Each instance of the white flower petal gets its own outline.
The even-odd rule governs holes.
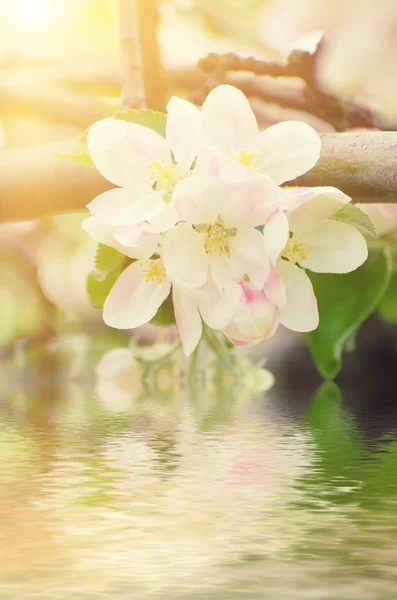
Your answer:
[[[263,232],[264,241],[270,260],[275,264],[287,244],[289,237],[289,227],[288,218],[283,211],[276,209],[266,221]]]
[[[112,234],[112,229],[110,223],[106,220],[100,217],[95,216],[91,216],[84,220],[81,225],[82,229],[84,230],[97,242],[114,248],[118,245]]]
[[[145,257],[149,258],[154,253],[158,250],[161,237],[159,234],[154,234],[150,233],[145,230],[145,224],[136,224],[138,225],[118,226],[113,228],[113,234],[116,241],[124,247],[146,250]]]
[[[213,148],[223,159],[233,160],[238,154],[239,150],[251,150],[254,146],[258,133],[258,128],[255,116],[246,97],[239,89],[229,85],[220,85],[210,92],[202,107],[202,111],[205,121],[206,132]]]
[[[208,326],[216,330],[221,330],[225,328],[232,319],[238,306],[241,295],[241,287],[230,279],[225,281],[219,274],[219,264],[218,267],[217,280],[218,286],[213,277],[209,277],[208,281],[204,289],[200,290],[197,294],[197,304],[203,319]],[[218,256],[210,261],[213,262],[218,262]],[[222,287],[218,287],[220,280],[222,280]]]
[[[226,227],[256,227],[264,224],[271,213],[278,207],[279,201],[279,188],[274,184],[270,178],[260,175],[253,175],[253,176],[236,181],[223,184],[223,189],[219,184],[219,197],[218,204],[221,209],[221,215]]]
[[[286,291],[286,305],[280,308],[280,321],[282,325],[294,331],[301,332],[306,332],[311,331],[317,328],[319,320],[317,302],[310,279],[303,270],[287,261],[280,259],[277,264],[277,269],[283,280]]]
[[[164,210],[159,214],[155,217],[150,219],[150,223],[146,224],[144,228],[147,232],[154,233],[162,233],[174,227],[174,226],[180,219],[179,214],[177,210],[174,205],[170,203],[171,204],[166,204]]]
[[[262,289],[270,273],[270,263],[263,236],[259,230],[248,228],[238,229],[236,237],[231,238],[229,246],[230,250],[230,263],[231,275],[234,280],[238,282],[242,281],[244,276],[248,276],[251,282],[256,289]]]
[[[343,222],[329,220],[306,236],[306,240],[308,243],[308,256],[306,260],[302,261],[303,266],[315,272],[334,273],[347,273],[354,270],[364,263],[368,255],[368,249],[364,236],[353,226]]]
[[[213,178],[205,177],[192,176],[183,180],[176,186],[173,197],[173,201],[182,220],[194,224],[214,224],[222,208],[225,196],[226,185],[220,181]]]
[[[202,321],[198,310],[196,301],[185,293],[181,289],[174,285],[173,288],[173,299],[175,319],[183,347],[185,355],[188,356],[194,351],[202,335]]]
[[[350,202],[350,198],[338,189],[331,187],[315,187],[313,188],[301,188],[301,191],[297,188],[298,195],[295,199],[293,207],[288,211],[287,215],[289,222],[289,229],[296,235],[304,235],[317,227],[333,216],[337,212],[346,204]]]
[[[114,238],[114,231],[107,220],[100,217],[93,216],[84,220],[82,224],[82,228],[89,233],[94,240],[100,243],[113,248],[131,258],[140,259],[149,258],[154,250],[144,246],[130,246],[121,244]],[[136,236],[136,228],[134,228],[134,236]],[[152,236],[153,239],[156,236]]]
[[[142,270],[144,267],[140,260],[131,265],[120,275],[112,289],[104,304],[103,314],[103,318],[106,324],[117,329],[128,329],[138,327],[150,321],[155,315],[162,304],[169,294],[171,286],[170,282],[158,283],[155,281],[146,281],[143,275]]]
[[[279,123],[268,128],[259,135],[257,151],[257,162],[261,171],[273,179],[277,185],[292,180],[308,171],[315,166],[320,156],[321,146],[321,139],[317,132],[310,126],[305,123],[296,121],[288,121]]]
[[[126,187],[136,184],[150,184],[148,166],[155,161],[165,160],[170,162],[171,156],[168,146],[164,138],[152,130],[144,126],[116,119],[106,118],[93,124],[89,130],[87,136],[88,149],[96,167],[103,176],[116,185]]]
[[[164,201],[162,193],[145,186],[137,186],[134,188],[125,189],[126,194],[130,195],[130,202],[113,216],[112,222],[116,225],[133,225],[141,222],[150,220],[158,216],[166,209],[167,205]]]
[[[172,229],[167,232],[164,237],[163,252],[164,265],[167,273],[172,282],[186,288],[198,288],[204,285],[207,279],[208,259],[204,246],[205,240],[205,235],[197,232],[187,223],[179,223]]]
[[[279,274],[276,270],[272,267],[270,275],[263,288],[263,292],[270,301],[276,306],[280,308],[286,304],[286,291],[285,286],[283,280]]]
[[[188,171],[192,165],[200,149],[204,147],[205,141],[203,127],[203,119],[200,110],[193,104],[185,100],[176,97],[172,97],[167,106],[167,114],[166,137],[168,145],[172,151],[177,164],[181,166],[183,170]]]
[[[126,189],[124,188],[114,188],[99,195],[86,206],[93,216],[98,216],[110,220],[119,212],[125,208],[131,202],[131,198]],[[142,189],[146,192],[152,189],[148,186],[135,186]]]

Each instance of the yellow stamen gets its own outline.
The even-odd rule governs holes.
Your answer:
[[[150,259],[141,263],[142,270],[142,274],[146,282],[155,282],[159,284],[166,282],[166,273],[161,259]]]
[[[308,242],[304,241],[300,241],[300,237],[294,236],[289,239],[283,252],[283,256],[285,256],[292,264],[300,263],[308,258]]]
[[[207,231],[207,238],[205,242],[205,247],[207,254],[220,256],[223,254],[229,254],[229,236],[227,230],[219,223],[209,227]]]
[[[175,164],[155,161],[148,166],[151,178],[156,185],[157,190],[164,192],[163,198],[168,203],[171,199],[173,191],[176,185],[181,178],[177,173]]]
[[[257,172],[259,172],[259,168],[257,166],[256,159],[257,161],[256,156],[253,152],[246,150],[240,149],[237,155],[236,160],[245,166]]]

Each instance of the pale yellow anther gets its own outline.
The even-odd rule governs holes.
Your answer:
[[[293,235],[288,241],[282,255],[288,259],[292,264],[300,263],[308,258],[308,242],[304,241],[301,241],[299,237]]]
[[[207,231],[207,237],[205,243],[205,249],[207,254],[220,256],[229,253],[229,235],[227,230],[220,224],[216,224],[209,227]]]
[[[171,199],[173,190],[180,179],[176,169],[176,165],[173,163],[155,161],[148,166],[151,179],[155,182],[157,190],[164,192],[163,198],[168,203]]]
[[[143,278],[148,282],[155,282],[159,284],[166,282],[166,274],[165,269],[163,263],[161,259],[150,259],[141,263],[141,267]]]
[[[257,160],[256,156],[253,152],[246,150],[240,149],[237,155],[236,160],[245,166],[259,173],[259,169],[257,165]]]

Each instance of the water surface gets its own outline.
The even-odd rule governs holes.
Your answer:
[[[47,382],[37,376],[34,381],[3,386],[0,393],[0,596],[3,600],[48,599],[67,600],[152,598],[211,599],[389,599],[395,597],[397,578],[397,435],[393,422],[385,419],[381,428],[360,421],[348,397],[330,382],[296,402],[276,385],[270,393],[251,396],[235,388],[198,391],[194,398],[183,388],[176,393],[154,394],[144,402],[133,400],[122,408],[97,396],[93,383]]]

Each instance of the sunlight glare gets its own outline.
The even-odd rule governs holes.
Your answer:
[[[53,20],[56,15],[59,4],[56,0],[14,0],[14,14],[16,19],[22,24],[35,26],[43,24]]]

